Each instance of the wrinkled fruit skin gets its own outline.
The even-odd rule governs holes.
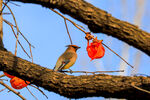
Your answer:
[[[91,61],[95,59],[98,59],[103,57],[105,53],[105,50],[102,44],[102,41],[99,41],[90,43],[90,46],[89,44],[89,40],[87,46],[87,51],[88,55],[91,59]]]
[[[14,78],[16,76],[13,76],[5,72],[3,72],[6,76],[10,78]]]
[[[10,80],[11,86],[15,89],[21,89],[27,86],[30,82],[26,81],[26,82],[23,80],[17,77],[15,77]]]

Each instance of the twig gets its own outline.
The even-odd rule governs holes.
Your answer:
[[[17,56],[17,49],[18,39],[19,35],[17,31],[16,43],[15,50],[15,56]]]
[[[27,39],[19,29],[19,32],[29,45],[30,45],[34,48],[35,48]],[[7,24],[8,22],[10,26],[11,25],[16,28],[17,27],[10,22],[4,19],[3,19]]]
[[[67,18],[55,10],[51,8],[49,9],[51,10],[59,15],[73,24],[73,25],[86,34],[87,32],[83,30],[84,28],[77,24],[71,20]],[[83,29],[81,29],[82,27]],[[80,29],[80,27],[81,27],[81,28]]]
[[[23,50],[27,55],[29,57],[30,59],[30,57],[21,44],[19,40],[15,41],[18,42]],[[17,35],[16,35],[12,26],[11,27],[11,28],[17,40]],[[16,52],[15,53],[16,55]]]
[[[69,33],[68,27],[66,21],[66,19],[64,19],[65,24],[68,35],[72,46],[72,43],[73,45],[71,37]]]
[[[23,100],[27,100],[18,92],[17,92],[10,87],[4,83],[5,82],[0,81],[0,84],[7,88],[7,89],[11,91],[17,95]]]
[[[34,48],[33,44],[32,46],[31,44],[26,38],[20,31],[19,29],[19,32],[27,42],[29,45],[31,57],[30,57],[23,47],[19,41],[18,39],[18,42],[22,48],[24,52],[28,55],[29,58],[32,58],[32,63],[33,61],[33,57],[32,53],[31,46]],[[17,38],[17,37],[14,31],[13,27],[17,27],[15,26],[11,23],[8,21],[4,19],[2,20],[9,25],[10,25],[11,28],[16,38]]]
[[[3,88],[5,89],[1,89],[0,92],[4,91],[4,90],[8,88]]]
[[[1,15],[3,11],[8,2],[10,1],[8,0],[6,1],[5,2],[6,5],[5,4],[0,12]]]
[[[1,76],[0,74],[0,78],[4,77],[5,75],[6,74],[2,74]]]
[[[118,70],[116,71],[97,71],[93,72],[81,71],[71,71],[71,73],[87,73],[85,74],[90,73],[94,74],[97,73],[107,73],[120,72],[124,72],[124,70]],[[64,70],[60,71],[61,72],[65,72],[70,73],[70,71],[62,71]]]
[[[19,32],[26,41],[31,47],[35,48],[27,39],[19,29]],[[16,27],[15,25],[14,27]]]
[[[37,87],[33,85],[29,85],[37,89],[48,99],[47,95],[40,89]]]
[[[31,47],[31,45],[29,45],[31,58],[32,60],[32,64],[33,62],[33,57]]]
[[[7,6],[7,7],[12,15],[17,29],[17,35],[16,42],[15,53],[15,57],[17,54],[17,46],[19,34],[19,29],[14,15],[11,9],[7,4],[3,2],[4,5]]]
[[[38,100],[36,96],[30,91],[28,87],[26,87],[27,89],[33,97],[37,100]]]
[[[10,13],[1,13],[4,15],[8,15],[12,13]]]
[[[105,44],[103,43],[102,42],[103,45],[115,54],[125,62],[130,66],[133,68],[135,68],[131,65],[124,59],[115,52]]]
[[[0,79],[0,81],[9,81],[6,79]]]
[[[15,3],[10,1],[9,3],[10,3],[16,6],[20,7],[21,5]]]
[[[8,26],[9,24],[11,28],[13,32],[13,33],[17,39],[17,35],[16,35],[12,25],[4,19],[3,19],[6,24],[7,22]],[[23,50],[27,55],[30,59],[31,58],[25,50],[21,44],[19,40],[18,41],[19,44]]]
[[[149,75],[137,73],[138,74],[133,74],[130,76],[141,76],[150,77]]]
[[[131,83],[131,86],[139,90],[147,93],[150,94],[150,91],[140,88],[136,86],[135,87],[135,83]]]

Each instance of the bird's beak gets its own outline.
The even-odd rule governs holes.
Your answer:
[[[64,46],[67,47],[69,47],[69,45]]]
[[[82,47],[77,47],[79,49]]]

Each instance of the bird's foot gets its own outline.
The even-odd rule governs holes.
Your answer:
[[[72,75],[73,72],[70,68],[69,70]]]

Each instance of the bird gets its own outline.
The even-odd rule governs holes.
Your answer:
[[[81,47],[79,47],[76,45],[68,45],[65,47],[68,47],[64,53],[59,57],[53,70],[54,71],[61,71],[65,69],[69,69],[73,64],[74,66],[74,64],[76,61],[77,57],[77,53],[75,52]]]

